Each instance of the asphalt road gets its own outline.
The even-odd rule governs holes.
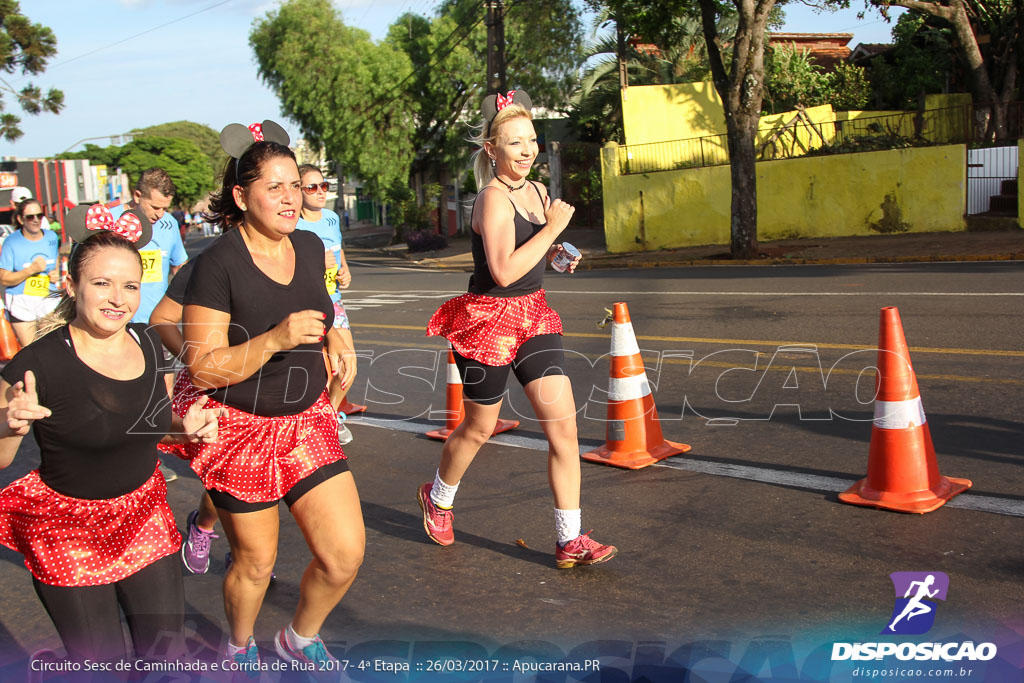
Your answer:
[[[828,662],[833,642],[878,641],[893,608],[892,571],[945,572],[951,583],[930,634],[913,639],[992,641],[1001,648],[995,660],[970,665],[975,671],[928,680],[1021,680],[1024,663],[1023,447],[1024,267],[1017,263],[693,268],[548,274],[548,301],[562,315],[583,451],[603,442],[610,328],[597,326],[613,302],[627,301],[667,438],[692,445],[692,451],[641,471],[583,464],[583,526],[621,549],[617,559],[598,567],[559,571],[553,567],[553,525],[541,431],[514,381],[502,413],[523,425],[486,445],[458,491],[455,546],[441,549],[424,538],[415,487],[433,476],[441,445],[422,436],[444,408],[446,345],[422,333],[431,312],[446,298],[464,291],[468,274],[412,270],[391,259],[354,259],[353,286],[345,295],[361,360],[351,399],[370,408],[349,423],[356,438],[346,449],[361,495],[367,531],[366,561],[351,591],[329,619],[322,634],[336,655],[349,659],[351,680],[532,680],[530,662],[601,663],[600,672],[545,673],[538,680],[682,680],[685,667],[693,680],[858,680],[851,662]],[[971,478],[974,488],[932,514],[906,515],[841,504],[836,494],[866,474],[879,310],[898,306],[943,475]],[[4,609],[0,621],[0,679],[17,680],[31,651],[58,642],[17,554],[0,548]],[[268,594],[255,634],[272,662],[271,638],[291,614],[308,553],[294,524],[284,512],[276,582]],[[211,657],[222,644],[223,538],[208,576],[186,576],[186,609],[197,656]],[[201,488],[184,463],[170,463],[182,476],[168,488],[181,527]],[[30,443],[0,479],[5,484],[34,466],[38,455]],[[410,672],[386,670],[409,663]]]

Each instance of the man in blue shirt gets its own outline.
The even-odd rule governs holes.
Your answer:
[[[133,198],[127,207],[116,207],[110,210],[115,219],[125,210],[139,207],[152,223],[152,240],[139,248],[144,268],[140,305],[132,319],[133,322],[147,323],[152,312],[165,293],[170,277],[175,274],[188,259],[180,234],[178,223],[168,211],[175,193],[175,187],[169,175],[162,168],[152,168],[142,172],[133,192]]]
[[[144,268],[140,304],[131,321],[147,324],[153,310],[164,295],[170,279],[188,260],[177,220],[168,211],[176,190],[170,176],[162,168],[151,168],[142,172],[134,188],[132,201],[126,206],[115,207],[110,210],[115,219],[127,209],[140,208],[152,224],[152,239],[139,249]],[[159,468],[166,482],[173,481],[178,475],[160,461]]]

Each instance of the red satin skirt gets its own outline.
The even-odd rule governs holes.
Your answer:
[[[166,485],[163,477],[157,468],[151,478],[136,490],[112,499],[94,500],[75,498],[58,493],[42,482],[36,469],[0,490],[0,543],[23,554],[26,566],[35,578],[47,585],[69,587],[94,586],[118,582],[179,549],[183,541],[166,498]]]
[[[427,326],[427,336],[441,336],[447,339],[460,355],[490,366],[503,366],[512,362],[520,345],[532,337],[545,334],[562,334],[562,325],[558,314],[547,305],[544,289],[540,289],[527,295],[504,298],[468,293],[447,301],[434,313]]]
[[[224,408],[225,414],[218,420],[218,442],[213,444],[188,444],[167,449],[188,461],[206,489],[222,491],[244,502],[268,502],[280,500],[297,483],[319,468],[346,458],[338,439],[338,418],[329,401],[325,391],[313,406],[298,414],[275,417],[260,416],[225,405],[213,399],[208,401],[204,408]],[[176,379],[173,395],[173,410],[181,417],[204,392],[192,384],[187,371],[181,371]]]

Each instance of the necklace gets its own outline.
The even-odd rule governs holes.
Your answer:
[[[522,183],[519,186],[515,187],[501,179],[499,176],[495,175],[495,178],[502,184],[507,187],[510,192],[514,192],[519,190],[526,186],[527,180],[524,179]]]

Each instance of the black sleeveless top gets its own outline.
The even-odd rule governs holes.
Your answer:
[[[499,286],[493,278],[487,263],[482,236],[474,230],[471,240],[474,270],[469,282],[468,291],[470,293],[495,297],[514,297],[533,293],[541,288],[547,259],[542,257],[533,268],[516,281],[505,287]],[[513,203],[515,235],[515,245],[517,249],[545,226],[547,222],[538,224],[530,221],[523,217]],[[543,198],[535,183],[531,183],[543,203]],[[475,213],[475,199],[472,213]]]

